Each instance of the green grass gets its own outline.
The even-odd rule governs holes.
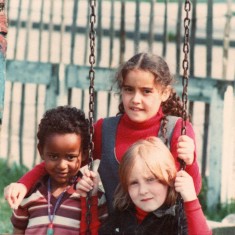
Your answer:
[[[230,200],[232,201],[226,204],[219,204],[216,208],[216,209],[212,211],[207,211],[206,209],[206,214],[208,219],[215,221],[221,221],[226,215],[230,214],[235,213],[235,200]]]
[[[2,196],[0,199],[0,234],[11,234],[12,232],[12,226],[10,221],[11,213],[12,213],[10,208],[4,198]]]
[[[235,200],[231,200],[231,201],[227,203],[219,204],[213,210],[209,210],[207,207],[206,203],[207,199],[206,197],[208,189],[207,181],[206,178],[203,178],[202,181],[202,188],[199,195],[199,200],[202,206],[203,211],[207,218],[207,219],[220,222],[226,215],[233,213],[235,213]]]
[[[0,234],[7,234],[12,233],[12,228],[10,220],[11,214],[12,212],[6,201],[3,196],[3,191],[5,186],[12,182],[16,182],[24,173],[28,171],[27,167],[16,165],[18,164],[13,164],[10,168],[6,166],[6,161],[0,158],[0,179],[1,177],[0,186]]]

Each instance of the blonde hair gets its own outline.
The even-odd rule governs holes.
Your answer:
[[[161,183],[168,186],[168,193],[164,204],[168,206],[175,204],[177,198],[177,194],[174,188],[174,182],[176,175],[176,168],[174,159],[172,155],[167,147],[159,138],[155,137],[150,137],[143,140],[138,141],[130,147],[124,155],[120,164],[119,171],[119,176],[120,182],[115,192],[114,201],[114,207],[120,210],[126,209],[132,202],[128,192],[128,180],[135,163],[139,159],[141,159],[147,168],[155,177],[159,179]]]

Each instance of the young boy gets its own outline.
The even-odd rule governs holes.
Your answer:
[[[45,163],[45,167],[48,174],[43,177],[27,195],[18,208],[14,210],[11,219],[14,229],[13,233],[16,234],[76,234],[85,234],[86,230],[86,199],[78,194],[74,189],[73,185],[76,180],[82,161],[86,158],[88,145],[88,122],[84,114],[81,110],[67,106],[61,106],[46,112],[41,120],[37,134],[38,142],[38,150],[42,159]],[[91,209],[92,217],[90,228],[92,234],[97,234],[97,230],[100,224],[98,218],[97,211],[98,197],[94,195],[92,197]],[[96,181],[95,174],[93,180]]]

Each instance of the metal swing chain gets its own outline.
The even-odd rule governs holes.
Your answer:
[[[191,2],[188,0],[186,0],[185,3],[184,10],[185,8],[186,15],[184,21],[184,27],[185,31],[184,38],[184,42],[183,47],[184,57],[182,65],[183,69],[183,74],[182,81],[183,89],[182,98],[183,106],[182,115],[183,123],[181,133],[182,135],[186,134],[186,122],[188,117],[187,110],[188,95],[187,93],[189,76],[188,72],[189,66],[189,28],[190,22],[189,13],[191,9]]]
[[[183,46],[184,58],[182,62],[183,71],[182,82],[183,89],[182,96],[182,101],[183,105],[182,110],[182,122],[181,135],[185,135],[186,133],[186,122],[188,118],[187,108],[188,96],[188,86],[189,76],[188,72],[189,66],[189,28],[190,22],[189,13],[191,9],[191,4],[190,0],[186,0],[185,2],[184,9],[186,13],[186,15],[184,19],[184,41]],[[179,159],[181,169],[185,169],[185,163],[183,160]]]
[[[182,97],[183,106],[182,111],[182,122],[181,135],[185,135],[186,133],[186,122],[188,118],[187,108],[188,96],[188,86],[189,76],[188,72],[189,66],[189,28],[190,22],[189,13],[191,9],[191,2],[188,0],[185,1],[184,9],[186,13],[186,15],[184,19],[184,30],[185,28],[184,35],[184,42],[183,47],[184,57],[182,65],[183,69],[182,84],[183,88]],[[183,218],[183,200],[181,196],[179,195],[178,201],[179,209],[178,230],[178,234],[181,235],[183,234],[182,220]],[[185,162],[181,159],[179,160],[180,164],[180,168],[184,170],[186,166]]]
[[[90,83],[89,90],[89,111],[88,115],[89,121],[89,133],[88,160],[89,160],[88,165],[88,169],[92,171],[93,165],[93,158],[94,144],[93,140],[94,128],[94,101],[95,97],[94,93],[94,86],[95,72],[94,68],[95,60],[95,43],[96,33],[94,25],[95,25],[96,21],[96,16],[95,12],[96,6],[96,0],[90,0],[90,29],[89,33],[90,45],[90,50],[89,61],[90,65],[89,76]],[[91,234],[90,228],[91,220],[91,192],[89,192],[87,197],[86,200],[87,209],[86,218],[87,229],[86,233],[87,235]]]

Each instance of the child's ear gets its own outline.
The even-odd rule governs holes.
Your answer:
[[[171,86],[167,86],[163,91],[161,97],[162,102],[164,102],[168,99],[170,95],[172,90]]]
[[[42,146],[38,144],[37,147],[38,150],[40,155],[41,159],[44,160],[43,154],[43,150]]]

